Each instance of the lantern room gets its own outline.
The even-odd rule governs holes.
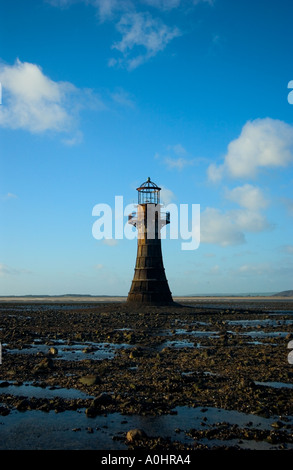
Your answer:
[[[137,188],[138,194],[138,204],[142,205],[143,204],[159,204],[160,202],[160,192],[161,188],[157,186],[157,185],[150,180],[150,177],[148,177],[146,182],[144,182],[141,186]]]

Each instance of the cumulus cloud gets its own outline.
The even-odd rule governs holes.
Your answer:
[[[219,165],[211,164],[208,169],[208,179],[214,182],[221,180],[226,175],[235,178],[255,177],[260,168],[268,168],[287,167],[293,160],[293,126],[282,121],[269,118],[265,118],[247,122],[242,129],[240,136],[229,144],[227,153],[224,159],[223,164]]]
[[[293,199],[289,198],[284,198],[284,197],[279,200],[283,203],[286,209],[288,214],[291,216],[293,216]]]
[[[160,195],[160,199],[163,205],[167,205],[173,202],[176,198],[175,194],[169,189],[163,186],[161,188]]]
[[[223,246],[237,245],[245,243],[245,236],[243,232],[237,226],[233,220],[230,214],[226,214],[215,208],[207,208],[201,215],[201,243],[208,243]]]
[[[245,209],[237,209],[223,212],[218,209],[209,207],[202,212],[201,217],[201,242],[218,245],[223,247],[242,244],[246,242],[246,233],[258,233],[263,231],[272,229],[273,227],[264,215],[257,211],[244,208]]]
[[[7,65],[0,68],[0,78],[3,88],[3,104],[0,109],[0,125],[4,127],[25,129],[34,132],[42,132],[49,129],[57,131],[62,131],[67,130],[71,122],[71,117],[67,112],[63,104],[66,94],[71,88],[71,84],[61,83],[56,83],[43,74],[41,68],[34,64],[28,63],[23,63],[17,60],[15,64],[11,66]]]
[[[260,209],[267,208],[268,202],[264,196],[260,188],[250,184],[246,184],[235,188],[230,191],[226,190],[226,198],[233,202],[234,202],[245,208],[253,211],[257,211]]]
[[[180,35],[179,29],[175,27],[170,27],[165,24],[158,18],[154,18],[147,12],[125,13],[116,26],[122,36],[121,40],[113,44],[112,48],[117,50],[122,53],[123,57],[118,60],[112,58],[110,65],[125,65],[129,70],[134,69],[146,61],[153,57],[159,52],[163,50],[171,40]]]
[[[91,90],[81,90],[77,88],[72,84],[68,82],[58,82],[54,81],[44,74],[40,66],[36,64],[25,62],[18,60],[12,65],[0,65],[0,78],[3,88],[3,103],[0,109],[0,126],[13,129],[23,129],[33,133],[42,133],[47,131],[64,132],[78,132],[76,128],[78,120],[78,115],[82,108],[87,107],[102,107],[98,98],[94,96]],[[75,137],[76,142],[80,140],[80,132]]]

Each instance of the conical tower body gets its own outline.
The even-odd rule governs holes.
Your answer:
[[[173,303],[173,300],[166,276],[163,262],[160,233],[162,227],[166,224],[170,223],[169,213],[163,213],[160,203],[160,188],[149,179],[138,188],[138,201],[137,214],[133,213],[129,218],[129,223],[133,224],[137,229],[138,233],[137,244],[137,255],[134,275],[128,296],[127,301],[139,304],[154,305],[168,305]]]

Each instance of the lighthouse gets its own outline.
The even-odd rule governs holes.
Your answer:
[[[138,304],[155,305],[168,305],[173,304],[173,300],[166,276],[163,261],[161,245],[161,231],[162,227],[170,223],[170,213],[163,211],[160,202],[160,193],[161,189],[149,178],[137,188],[138,194],[138,200],[137,211],[128,216],[128,222],[136,227],[137,231],[137,254],[134,275],[129,293],[126,301]]]

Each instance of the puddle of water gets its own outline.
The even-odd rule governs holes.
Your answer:
[[[34,397],[37,398],[53,398],[58,397],[66,399],[86,399],[92,397],[76,389],[56,388],[52,388],[46,387],[44,388],[39,385],[34,385],[33,386],[31,382],[27,382],[19,386],[15,385],[10,385],[0,388],[0,394],[7,394],[15,396],[20,396],[30,398]]]
[[[293,324],[293,320],[282,320],[262,319],[256,319],[254,320],[231,320],[227,321],[228,324],[233,325],[240,325],[246,327],[253,325],[260,325],[273,326],[288,325]]]
[[[183,348],[187,347],[189,348],[193,348],[195,347],[194,343],[187,341],[181,341],[177,340],[179,341],[167,341],[160,345],[160,350],[166,347],[177,348]]]
[[[183,329],[176,329],[175,332],[175,334],[198,336],[209,336],[218,337],[218,331],[202,331],[200,330],[190,331]]]
[[[9,415],[0,417],[0,449],[18,449],[27,450],[31,449],[56,450],[86,450],[90,449],[97,450],[122,450],[127,448],[123,440],[113,440],[113,436],[122,438],[129,429],[140,428],[144,430],[148,436],[156,437],[157,436],[168,437],[172,440],[193,444],[193,439],[185,434],[189,429],[202,429],[203,418],[206,426],[212,426],[220,422],[226,422],[240,426],[261,429],[272,429],[271,424],[278,418],[274,417],[269,419],[233,411],[223,410],[216,408],[198,408],[179,407],[174,410],[178,414],[164,415],[158,417],[140,416],[126,416],[116,413],[105,416],[98,416],[94,418],[87,418],[84,411],[66,411],[61,413],[34,411],[19,412],[13,410]],[[242,446],[248,449],[261,449],[266,443],[253,441],[246,441]],[[209,444],[227,445],[230,441],[210,440]],[[270,445],[270,450],[275,446]]]
[[[291,384],[280,382],[259,382],[255,381],[255,384],[258,385],[271,387],[276,388],[293,388],[293,384]]]
[[[284,337],[288,335],[288,332],[279,332],[281,331],[276,332],[272,332],[256,331],[249,331],[251,332],[238,333],[242,336],[251,336],[256,337],[254,336],[271,337]]]
[[[113,359],[117,350],[123,348],[128,348],[133,346],[125,343],[120,344],[112,343],[95,343],[89,342],[70,345],[55,341],[54,345],[58,350],[58,354],[54,357],[58,359],[74,361],[75,360],[80,360],[81,356],[94,358],[95,359]],[[29,347],[21,349],[6,349],[6,352],[12,354],[33,354],[40,353],[47,354],[51,346],[39,343],[36,342]]]

